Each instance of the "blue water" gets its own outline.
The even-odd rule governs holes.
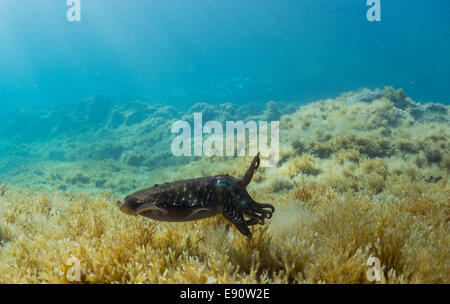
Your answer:
[[[0,0],[0,104],[2,112],[24,105],[36,108],[73,102],[97,93],[103,94],[117,101],[137,99],[186,107],[196,102],[220,103],[228,101],[236,103],[264,103],[270,100],[295,101],[300,102],[334,96],[341,92],[366,87],[373,88],[388,85],[404,89],[414,100],[450,103],[450,61],[450,0],[381,0],[382,22],[368,22],[366,18],[367,5],[365,0],[184,0],[81,0],[81,22],[68,22],[66,18],[67,5],[65,0]]]

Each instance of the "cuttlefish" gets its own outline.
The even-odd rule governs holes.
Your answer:
[[[259,203],[252,199],[245,187],[251,182],[255,171],[260,165],[259,152],[254,158],[243,178],[236,178],[226,174],[192,179],[175,181],[162,184],[156,184],[152,187],[138,191],[125,197],[124,202],[116,202],[121,211],[130,215],[140,215],[154,220],[174,222],[192,221],[215,216],[221,214],[229,221],[244,235],[251,239],[252,234],[247,226],[258,224],[263,225],[266,219],[270,219],[275,209],[273,205]]]

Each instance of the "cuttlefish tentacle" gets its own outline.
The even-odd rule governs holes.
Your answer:
[[[245,187],[250,183],[254,174],[254,171],[259,168],[260,162],[260,156],[259,158],[260,153],[258,152],[256,156],[255,156],[246,173],[243,178],[239,181],[242,186]]]

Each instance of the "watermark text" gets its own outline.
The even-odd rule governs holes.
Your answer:
[[[215,121],[209,121],[203,124],[202,117],[202,113],[194,113],[194,122],[193,131],[190,122],[179,120],[172,125],[171,132],[179,135],[174,138],[171,145],[171,151],[174,156],[200,156],[204,155],[209,157],[214,156],[246,156],[246,151],[248,147],[248,156],[255,156],[259,151],[262,157],[261,166],[266,167],[273,167],[277,165],[279,160],[279,121],[271,121],[270,124],[266,121],[259,121],[258,125],[255,121],[226,121],[225,134],[222,123]],[[270,129],[270,138],[267,137]],[[205,139],[203,135],[208,135]]]

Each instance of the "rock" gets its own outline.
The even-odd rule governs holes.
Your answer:
[[[248,120],[249,116],[259,112],[251,105],[238,106],[234,104],[228,102],[217,106],[204,103],[196,103],[188,110],[187,114],[183,116],[183,119],[192,122],[194,113],[202,113],[202,117],[203,123],[213,120],[221,122],[228,121],[233,121]]]
[[[430,103],[425,105],[425,111],[432,113],[440,114],[445,115],[447,115],[448,112],[446,106],[440,104]]]
[[[76,172],[70,176],[66,177],[66,182],[73,185],[80,184],[88,184],[90,181],[90,177],[82,172]]]
[[[219,112],[216,106],[204,103],[196,103],[190,108],[185,116],[187,118],[193,119],[194,112],[195,113],[202,113],[202,118],[203,122],[209,121],[212,120],[219,120],[218,116]]]
[[[439,122],[446,123],[449,121],[448,112],[448,106],[439,104],[431,103],[425,104],[417,104],[410,109],[410,114],[415,118],[413,119],[419,120],[423,122]]]
[[[109,114],[112,107],[112,103],[111,103],[110,99],[102,95],[95,95],[95,96],[89,99],[88,101],[88,105],[87,122],[95,124],[100,123],[105,121]]]
[[[383,97],[383,93],[381,90],[377,89],[373,91],[368,89],[364,89],[352,95],[348,98],[349,101],[354,102],[361,102],[370,103],[374,101]]]
[[[90,157],[97,160],[112,159],[117,160],[121,158],[122,152],[126,149],[119,143],[114,143],[108,142],[110,143],[107,143],[96,145],[95,150],[91,153]]]
[[[155,116],[165,119],[172,119],[180,116],[180,114],[176,108],[172,106],[162,106],[164,107],[159,107],[155,113]]]
[[[135,102],[127,104],[127,111],[125,115],[126,116],[125,123],[128,126],[140,123],[149,118],[156,112],[157,108],[151,106],[145,103],[139,101],[135,101]]]
[[[59,161],[64,161],[65,159],[65,152],[60,150],[53,150],[48,153],[48,157],[50,160]]]
[[[145,160],[145,157],[142,155],[135,153],[129,153],[125,158],[126,165],[127,164],[131,166],[135,166],[138,167],[142,165]]]
[[[268,102],[268,103],[266,108],[261,116],[261,120],[268,121],[268,122],[272,121],[276,121],[280,120],[281,116],[281,113],[278,108],[275,102],[273,101]]]
[[[112,129],[116,129],[117,128],[123,124],[125,120],[125,117],[123,113],[122,113],[117,109],[112,112],[110,119],[108,123],[108,127]]]
[[[404,110],[409,107],[413,107],[417,104],[413,102],[406,94],[403,89],[400,89],[396,90],[392,87],[388,86],[384,88],[383,92],[383,96],[385,97],[392,102],[395,107]]]

